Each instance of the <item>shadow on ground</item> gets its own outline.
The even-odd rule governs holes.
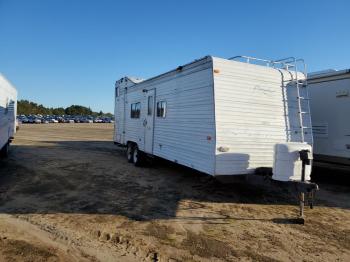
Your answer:
[[[137,168],[126,162],[124,149],[116,147],[111,141],[46,141],[37,146],[13,146],[10,158],[0,161],[0,212],[12,214],[29,214],[36,213],[45,214],[64,213],[122,215],[134,220],[147,221],[157,219],[163,219],[198,220],[210,223],[223,223],[222,220],[260,220],[251,218],[234,217],[218,210],[205,210],[205,203],[226,203],[272,205],[297,205],[296,195],[292,189],[284,188],[276,189],[257,187],[241,181],[231,184],[222,184],[210,177],[196,171],[161,159],[144,168]],[[326,184],[329,192],[342,198],[347,195],[348,199],[340,202],[324,200],[316,201],[317,205],[350,209],[349,187]],[[194,217],[183,217],[177,215],[179,202],[183,200],[191,200],[181,209],[202,212],[206,214]],[[293,220],[284,218],[260,219],[271,221],[275,223],[293,223]]]

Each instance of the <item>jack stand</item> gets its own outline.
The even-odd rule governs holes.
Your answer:
[[[299,203],[299,209],[300,207],[299,212],[300,210],[299,216],[296,220],[296,223],[299,224],[303,224],[305,223],[304,214],[304,209],[305,197],[304,193],[300,193],[299,198],[300,196]]]
[[[307,193],[307,205],[309,205],[310,209],[313,209],[313,204],[315,196],[315,190],[311,190],[311,191]]]
[[[303,183],[307,182],[305,180],[305,169],[306,165],[310,165],[311,163],[312,155],[310,151],[308,150],[303,150],[299,151],[300,158],[302,161],[302,171],[301,182]],[[299,199],[299,205],[300,209],[299,216],[296,221],[299,224],[304,224],[305,222],[304,214],[305,198],[305,194],[304,192],[300,192]],[[314,195],[311,193],[307,195],[309,197]],[[312,208],[312,204],[311,203],[310,208]],[[313,203],[312,199],[311,202],[312,203]]]

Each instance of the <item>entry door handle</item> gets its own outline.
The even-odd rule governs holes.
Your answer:
[[[143,126],[146,126],[147,124],[147,119],[144,119],[143,124]]]

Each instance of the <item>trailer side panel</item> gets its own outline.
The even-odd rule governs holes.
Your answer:
[[[14,135],[16,131],[16,119],[17,97],[17,92],[15,88],[11,85],[7,79],[0,74],[0,149],[4,147]]]
[[[314,131],[314,151],[316,160],[350,165],[350,123],[349,119],[350,105],[350,73],[339,75],[323,78],[313,78],[309,80],[311,103],[311,108]]]
[[[257,167],[273,167],[274,147],[276,143],[291,142],[300,142],[300,124],[298,124],[298,111],[292,100],[296,101],[296,89],[292,86],[284,87],[281,81],[291,79],[291,74],[283,70],[278,70],[273,68],[223,59],[215,58],[213,64],[214,72],[216,132],[217,136],[216,147],[216,175],[237,175],[253,173]],[[312,142],[311,130],[305,134],[307,142]],[[306,118],[304,123],[311,124]]]
[[[124,143],[132,142],[137,143],[139,149],[148,153],[195,169],[213,175],[214,171],[215,158],[214,154],[215,148],[215,127],[213,93],[213,84],[212,61],[210,57],[206,58],[184,66],[155,78],[133,85],[120,93],[116,107],[119,125],[115,137]],[[149,100],[153,95],[155,96],[153,110],[154,114],[153,125],[153,149],[149,145],[149,141],[144,140],[151,137],[148,129],[150,120],[148,115]],[[121,102],[124,98],[125,91],[125,138],[122,140],[123,120],[123,107]],[[130,117],[134,114],[130,111],[140,102],[140,116],[135,118]]]

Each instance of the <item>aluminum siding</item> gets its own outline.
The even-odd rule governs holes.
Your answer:
[[[213,59],[214,76],[216,132],[216,175],[237,175],[251,173],[258,167],[273,167],[273,148],[276,143],[291,141],[300,141],[300,132],[296,99],[296,89],[292,87],[282,87],[282,78],[290,79],[292,75],[282,70],[278,70],[267,67],[255,65],[218,58]],[[220,147],[229,149],[229,152],[219,152]],[[307,141],[312,141],[311,131],[307,136]],[[309,122],[309,116],[305,118],[305,122]],[[286,104],[284,100],[290,100]]]
[[[8,142],[9,138],[14,136],[16,128],[15,125],[17,109],[17,92],[16,90],[5,77],[0,74],[0,149]]]
[[[314,153],[325,156],[332,156],[350,159],[350,123],[349,119],[350,105],[350,79],[349,77],[345,79],[334,79],[331,81],[324,81],[324,79],[319,83],[316,78],[311,81],[310,88],[311,108],[313,124],[315,130],[314,137]]]
[[[154,78],[150,81],[141,82],[127,90],[126,123],[125,128],[126,132],[125,137],[125,142],[130,141],[134,141],[140,144],[142,150],[143,138],[143,128],[142,124],[143,118],[142,113],[140,119],[130,119],[130,104],[143,100],[143,89],[156,89],[156,103],[159,101],[166,101],[167,105],[166,118],[155,117],[154,126],[154,139],[153,154],[160,157],[195,169],[208,174],[214,174],[215,156],[215,134],[214,111],[213,86],[212,61],[209,57],[184,66],[182,70],[172,71],[158,78]]]

